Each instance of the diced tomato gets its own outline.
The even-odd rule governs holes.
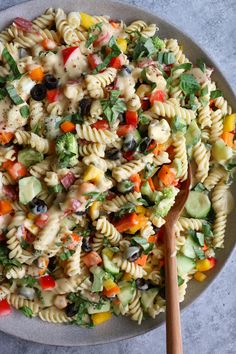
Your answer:
[[[14,135],[12,132],[1,131],[0,134],[0,144],[3,145],[7,144],[13,139]]]
[[[202,248],[203,251],[205,251],[209,248],[208,247],[205,241],[204,242],[204,246]]]
[[[88,61],[88,62],[91,68],[94,69],[103,62],[102,61],[102,60],[98,54],[94,54],[90,53],[90,55],[89,53],[87,57]]]
[[[52,50],[56,48],[56,43],[52,40],[48,38],[44,38],[41,44],[42,44],[42,47],[46,50]]]
[[[85,265],[89,268],[95,265],[97,265],[102,262],[102,260],[99,254],[95,251],[92,251],[87,254],[87,255],[82,258],[84,263],[85,263]]]
[[[0,301],[0,316],[4,316],[9,315],[12,311],[12,309],[10,305],[6,299],[4,299]]]
[[[122,63],[123,61],[121,56],[116,57],[112,58],[109,64],[110,67],[118,69],[121,69],[122,65]]]
[[[138,224],[138,217],[136,213],[131,213],[124,216],[118,221],[115,223],[114,224],[114,225],[119,232],[124,232],[128,230],[135,225]]]
[[[150,107],[150,103],[149,99],[141,99],[141,108],[145,111],[149,109]]]
[[[59,97],[59,89],[57,88],[51,90],[47,90],[47,99],[49,103],[52,103],[57,101]]]
[[[127,152],[123,152],[122,154],[125,159],[129,161],[133,160],[134,159],[134,155],[135,151],[125,151]]]
[[[137,173],[138,174],[131,175],[129,179],[131,181],[134,183],[134,191],[139,192],[140,192],[141,179],[139,174]]]
[[[138,124],[138,113],[133,111],[126,111],[125,115],[126,123],[127,125],[131,125],[135,127],[136,128]]]
[[[67,173],[64,177],[63,176],[60,180],[60,181],[64,187],[66,189],[67,189],[74,183],[75,179],[76,179],[74,173],[72,172]]]
[[[15,162],[15,163],[7,168],[7,170],[11,177],[15,180],[17,180],[27,175],[27,169],[23,164],[19,162]]]
[[[118,285],[117,285],[112,288],[108,290],[106,289],[103,290],[103,295],[107,297],[113,297],[119,293],[120,293],[120,287],[119,289]]]
[[[100,129],[102,130],[106,130],[109,129],[109,125],[107,120],[99,120],[90,126],[93,128]]]
[[[152,106],[156,100],[157,101],[164,102],[165,100],[166,95],[164,91],[161,90],[157,90],[151,93],[149,99]]]
[[[78,46],[74,46],[66,48],[61,51],[63,59],[64,65],[66,64],[69,58],[73,52],[77,49],[78,49]]]
[[[7,185],[3,187],[3,191],[6,197],[13,201],[17,200],[18,196],[17,189],[16,191],[16,186],[11,185]]]
[[[55,287],[56,286],[56,282],[52,276],[50,275],[46,275],[44,276],[39,278],[38,280],[40,285],[43,290],[51,289]]]
[[[32,32],[33,30],[33,23],[30,21],[26,19],[20,17],[16,17],[13,22],[14,25],[21,30],[25,32]]]
[[[122,124],[124,125],[120,125],[117,130],[117,135],[120,137],[122,137],[126,135],[134,130],[135,130],[135,126],[126,124]]]
[[[48,221],[49,217],[48,213],[43,213],[41,214],[36,217],[34,222],[36,226],[37,226],[42,229],[43,228],[44,228]]]

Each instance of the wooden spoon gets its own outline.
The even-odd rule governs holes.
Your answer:
[[[165,281],[166,303],[166,332],[167,354],[183,354],[180,313],[178,290],[177,272],[176,251],[175,229],[175,225],[184,207],[186,201],[188,197],[191,183],[191,168],[188,164],[188,175],[186,180],[182,183],[180,192],[178,194],[174,205],[168,214],[164,228],[165,232]]]

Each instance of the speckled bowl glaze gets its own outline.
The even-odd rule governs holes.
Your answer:
[[[203,58],[208,65],[215,68],[213,77],[229,102],[236,111],[236,99],[232,90],[215,63],[192,39],[173,25],[162,19],[161,13],[152,14],[135,7],[107,0],[95,0],[91,1],[85,0],[41,0],[27,2],[10,8],[1,12],[0,17],[1,29],[9,25],[13,18],[17,16],[24,17],[31,19],[41,14],[49,7],[61,7],[66,11],[81,11],[88,12],[99,15],[106,14],[114,18],[122,19],[127,22],[138,19],[153,23],[157,23],[160,29],[159,33],[161,37],[173,37],[183,44],[188,58],[194,62],[198,57]],[[45,344],[67,346],[82,346],[106,343],[125,339],[139,335],[158,327],[164,322],[164,314],[160,315],[155,320],[151,319],[144,321],[140,327],[134,322],[126,318],[114,318],[104,324],[93,329],[85,329],[69,325],[56,325],[47,323],[37,319],[28,319],[18,312],[16,310],[12,316],[0,318],[0,330],[6,333],[28,340]],[[223,267],[235,245],[234,229],[235,225],[234,212],[230,216],[227,226],[225,246],[223,250],[218,252],[218,260],[217,265],[209,274],[207,281],[203,283],[190,283],[185,301],[182,305],[183,309],[194,301],[212,282],[217,276]],[[236,197],[236,188],[234,188],[234,194]]]

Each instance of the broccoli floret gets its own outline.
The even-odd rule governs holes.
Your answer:
[[[56,142],[56,151],[58,158],[60,167],[65,168],[63,167],[68,167],[73,166],[77,163],[78,153],[78,145],[75,137],[71,132],[64,134],[59,137],[58,138]]]
[[[154,213],[159,216],[164,217],[166,216],[171,208],[174,204],[175,200],[175,196],[177,195],[178,191],[178,189],[172,186],[171,187],[165,188],[163,190],[163,198],[155,208],[154,206]]]
[[[175,197],[175,195],[178,193],[174,190],[176,189],[172,186],[164,188],[162,192],[163,194],[163,199],[169,199]]]
[[[165,45],[164,41],[157,36],[152,38],[153,44],[155,48],[155,49],[160,50],[164,48],[165,46]]]

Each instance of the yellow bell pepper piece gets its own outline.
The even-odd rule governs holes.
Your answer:
[[[224,120],[224,124],[223,129],[224,132],[231,132],[235,129],[236,123],[236,113],[232,113],[234,114],[228,115],[226,116]]]
[[[138,223],[132,227],[126,232],[129,234],[135,234],[139,229],[140,231],[140,229],[145,227],[148,221],[148,218],[147,218],[141,214],[139,214],[138,217]]]
[[[85,171],[84,173],[83,180],[86,182],[90,181],[95,183],[99,182],[104,175],[104,172],[93,165],[89,165]]]
[[[112,259],[114,253],[113,253],[111,249],[107,248],[104,248],[102,252],[104,254],[110,259]]]
[[[195,280],[199,282],[203,282],[207,277],[204,273],[198,271],[198,273],[197,271],[194,275]]]
[[[89,214],[92,220],[96,220],[99,216],[100,210],[100,206],[101,208],[102,203],[98,201],[94,201],[92,205],[91,205],[89,210]]]
[[[129,273],[125,273],[122,278],[122,280],[129,281],[131,281],[133,278],[132,277]]]
[[[85,29],[89,29],[90,27],[96,23],[95,19],[90,15],[86,13],[81,12],[80,14],[81,20],[81,26],[85,28]]]
[[[145,215],[147,211],[147,209],[145,207],[141,206],[136,206],[135,210],[137,214],[141,214]]]
[[[112,289],[118,285],[110,278],[108,279],[107,279],[103,281],[103,285],[106,290],[108,290]]]
[[[92,314],[91,316],[94,326],[99,325],[110,319],[112,317],[112,313],[110,312],[104,312],[100,313]]]
[[[196,269],[201,272],[207,271],[211,269],[212,267],[212,266],[211,262],[207,259],[202,259],[204,260],[198,260],[196,263]]]
[[[118,46],[123,53],[125,53],[127,49],[127,40],[123,38],[117,38],[116,41]]]

